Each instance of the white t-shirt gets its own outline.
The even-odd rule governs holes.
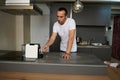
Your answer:
[[[57,22],[54,23],[53,28],[53,32],[57,32],[61,38],[60,50],[65,51],[66,51],[67,47],[68,40],[69,36],[69,30],[76,29],[76,24],[74,20],[70,18],[67,18],[66,22],[62,25]],[[76,52],[77,50],[76,37],[76,32],[75,34],[73,44],[71,51],[72,52]]]

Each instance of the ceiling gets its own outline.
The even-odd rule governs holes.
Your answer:
[[[95,4],[108,5],[112,6],[111,7],[112,13],[114,15],[120,15],[120,0],[80,0],[84,5],[84,3]],[[31,3],[45,3],[58,2],[75,2],[75,0],[31,0]]]
[[[115,3],[120,3],[120,0],[79,0],[84,3],[84,2],[91,3],[112,3],[110,4]],[[49,2],[74,2],[76,0],[30,0],[31,3],[36,3]],[[0,0],[0,4],[5,3],[6,0]]]
[[[92,4],[90,3],[95,4],[99,4],[104,5],[102,4],[106,5],[110,5],[112,10],[112,14],[120,14],[120,0],[79,0],[82,2],[84,3],[82,4],[87,3]],[[37,4],[41,3],[45,3],[58,2],[75,2],[75,0],[30,0],[31,3],[36,4],[37,2]],[[5,0],[0,0],[0,4],[4,4]]]
[[[33,2],[74,2],[76,0],[30,0]],[[120,0],[79,0],[82,2],[120,2]]]

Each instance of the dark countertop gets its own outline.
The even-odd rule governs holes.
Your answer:
[[[77,45],[78,48],[111,48],[111,46],[107,45],[96,46],[90,45]]]
[[[33,61],[30,60],[30,61],[23,58],[22,53],[23,52],[17,51],[7,51],[9,52],[0,51],[0,71],[8,71],[29,72],[47,73],[62,74],[90,74],[105,75],[106,73],[106,65],[99,59],[95,56],[93,55],[88,55],[80,53],[72,53],[71,55],[71,59],[69,60],[64,60],[61,56],[62,53],[58,52],[53,52],[47,53],[47,57],[46,58],[45,54],[43,58],[39,58]]]

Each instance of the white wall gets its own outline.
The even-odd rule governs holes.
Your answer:
[[[15,50],[16,48],[16,33],[15,29],[16,23],[15,25],[16,20],[16,16],[11,15],[6,13],[0,12],[0,50]]]
[[[113,26],[114,22],[113,24],[114,20],[114,16],[111,16],[111,20],[109,28],[110,27],[111,27],[111,31],[110,29],[109,31],[107,27],[105,35],[108,41],[109,41],[109,45],[112,45],[113,31]]]
[[[1,23],[0,28],[0,50],[15,50],[19,51],[21,50],[21,46],[24,42],[24,16],[21,15],[21,16],[12,15],[0,12],[0,25]],[[45,43],[46,43],[49,37],[49,20],[50,22],[49,17],[51,17],[47,14],[42,16],[40,15],[31,16],[30,21],[30,39],[31,43],[40,43],[42,47]]]
[[[21,47],[24,42],[24,31],[23,28],[24,30],[23,26],[24,27],[23,23],[24,25],[23,20],[23,16],[22,15],[20,16],[16,16],[16,50],[19,51],[21,50]]]
[[[38,16],[31,16],[30,27],[30,33],[31,37],[30,35],[31,39],[31,43],[38,43],[42,46],[46,43],[49,37],[49,24],[50,20],[49,17],[51,16],[47,15],[41,15],[43,16],[40,15]]]

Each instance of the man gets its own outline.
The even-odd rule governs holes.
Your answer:
[[[54,23],[53,28],[53,32],[50,38],[47,43],[43,46],[42,51],[45,52],[48,48],[49,46],[53,44],[56,38],[57,34],[59,34],[61,38],[60,50],[65,53],[61,56],[66,59],[70,59],[70,53],[72,52],[76,52],[77,51],[76,38],[76,24],[74,20],[70,18],[67,17],[68,13],[66,9],[64,8],[60,8],[58,9],[56,15],[57,13],[57,22]]]

